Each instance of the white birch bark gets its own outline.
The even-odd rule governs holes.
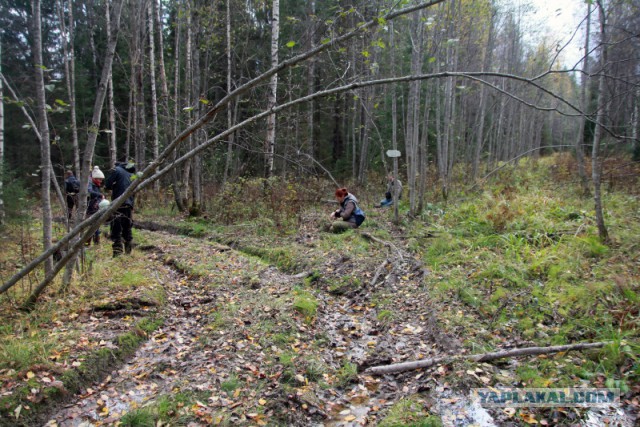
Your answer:
[[[152,147],[153,159],[157,158],[159,153],[159,138],[157,98],[155,63],[155,48],[154,25],[154,11],[153,3],[156,1],[154,0],[148,2],[148,15],[147,19],[148,23],[149,47],[149,65],[151,97],[152,129]],[[154,182],[154,189],[157,193],[160,189],[159,185],[159,181]]]
[[[187,40],[185,51],[186,68],[185,73],[185,98],[186,102],[189,107],[187,111],[187,123],[190,128],[193,123],[193,109],[195,100],[192,99],[193,71],[193,47],[192,9],[191,0],[187,0],[186,26]],[[182,203],[186,209],[189,205],[189,186],[191,174],[191,167],[194,160],[190,159],[184,165],[182,177],[183,188],[182,195]],[[194,136],[193,133],[188,136],[189,145],[189,149],[193,149],[194,145]]]
[[[316,152],[316,145],[314,131],[315,102],[313,100],[309,102],[307,116],[307,136],[309,155],[315,158]],[[310,95],[315,92],[316,58],[310,58],[307,71],[307,94]],[[312,22],[308,23],[307,32],[307,37],[309,44],[309,49],[313,49],[315,45],[314,39],[315,25],[312,24]],[[315,0],[311,0],[309,3],[309,15],[311,20],[316,14],[316,5]]]
[[[111,169],[115,168],[117,153],[117,148],[116,143],[117,139],[115,117],[114,93],[113,84],[113,76],[111,72],[109,77],[107,98],[109,119],[109,128],[110,132],[108,136],[109,142],[109,168]],[[106,8],[106,23],[107,39],[111,39],[110,6],[108,0],[105,4]]]
[[[230,0],[226,0],[226,46],[225,51],[227,59],[227,73],[226,86],[227,94],[231,93],[232,89],[232,68],[231,25]],[[233,157],[233,151],[234,135],[233,133],[228,136],[227,149],[223,180],[223,187],[226,186],[230,171],[230,169]],[[227,109],[227,123],[228,129],[232,127],[233,123],[232,104]]]
[[[274,171],[275,140],[276,136],[276,117],[275,113],[268,116],[267,121],[267,131],[265,143],[265,178],[271,177]],[[276,68],[279,62],[278,51],[280,24],[280,10],[279,0],[272,0],[272,7],[271,34],[271,68]],[[278,76],[275,72],[271,77],[269,84],[268,93],[267,108],[270,109],[276,106],[277,102],[277,90]]]
[[[38,127],[41,137],[40,144],[41,166],[41,192],[43,231],[43,250],[48,250],[52,244],[52,215],[50,195],[50,181],[51,177],[50,158],[50,137],[46,107],[46,102],[44,76],[44,68],[42,51],[41,6],[40,0],[32,0],[33,34],[33,49],[36,91],[37,107],[37,119]],[[45,274],[50,274],[53,268],[53,262],[50,256],[45,262]]]

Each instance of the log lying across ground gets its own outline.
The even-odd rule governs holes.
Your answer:
[[[477,362],[486,362],[498,359],[525,356],[548,354],[578,350],[600,348],[608,344],[608,342],[598,342],[594,343],[583,343],[557,346],[543,347],[530,347],[507,350],[496,352],[472,355],[456,355],[433,358],[387,365],[370,367],[363,372],[375,375],[381,375],[401,372],[429,367],[438,364],[446,364],[462,360],[469,360]]]

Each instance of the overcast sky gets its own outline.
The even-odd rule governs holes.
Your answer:
[[[586,6],[584,0],[506,0],[513,5],[532,5],[534,9],[530,12],[525,12],[525,16],[529,18],[524,20],[525,28],[532,40],[537,41],[546,34],[554,42],[559,42],[561,47],[568,41],[583,19],[586,13]],[[563,51],[563,63],[568,67],[572,67],[582,58],[583,34],[584,30],[581,28],[575,35],[572,42]]]

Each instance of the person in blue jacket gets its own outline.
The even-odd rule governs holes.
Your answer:
[[[117,257],[123,253],[130,254],[132,249],[132,228],[133,222],[132,215],[134,207],[134,197],[130,195],[117,210],[111,221],[111,236],[113,252],[113,257]],[[132,176],[135,171],[135,164],[132,162],[116,163],[116,167],[113,169],[105,182],[105,189],[112,192],[111,199],[113,201],[122,195],[130,185],[132,181]]]

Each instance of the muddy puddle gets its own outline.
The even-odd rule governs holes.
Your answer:
[[[128,363],[110,375],[101,383],[90,388],[73,403],[68,405],[51,417],[46,426],[73,427],[80,427],[114,425],[120,417],[162,394],[170,393],[173,383],[179,380],[181,371],[189,369],[189,356],[193,351],[202,329],[199,323],[198,307],[184,302],[190,300],[188,290],[178,288],[173,290],[167,289],[168,303],[165,307],[165,325],[156,331],[138,350]]]

